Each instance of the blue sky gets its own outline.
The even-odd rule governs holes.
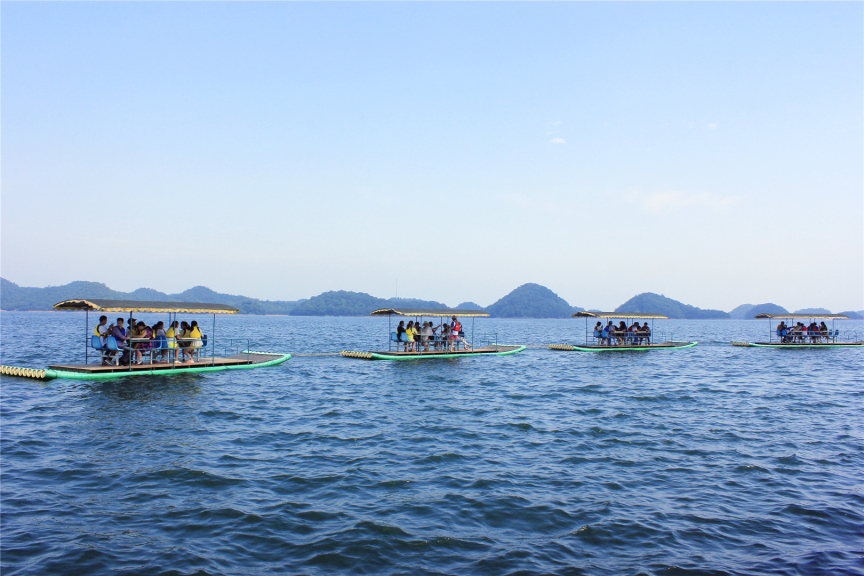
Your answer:
[[[145,286],[172,293],[201,283],[219,291],[272,299],[297,299],[336,288],[392,296],[398,279],[399,295],[435,299],[453,305],[470,299],[486,306],[525,281],[545,284],[574,305],[611,309],[638,292],[653,291],[702,307],[729,309],[741,303],[774,301],[791,309],[808,306],[861,310],[864,300],[864,3],[25,3],[3,2],[0,64],[2,133],[2,276],[19,284],[41,286],[91,279],[125,291]]]

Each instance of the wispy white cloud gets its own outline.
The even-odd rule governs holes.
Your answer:
[[[550,143],[557,144],[566,144],[566,143],[565,139],[561,138],[552,138],[554,139],[550,140]]]
[[[714,122],[716,123],[709,123],[708,126],[709,129],[712,130],[716,129],[718,127],[718,123]]]
[[[725,196],[704,192],[663,191],[650,193],[634,192],[626,195],[626,200],[631,203],[639,204],[647,211],[653,213],[662,213],[676,211],[687,208],[701,208],[716,211],[726,211],[740,202],[740,196]]]

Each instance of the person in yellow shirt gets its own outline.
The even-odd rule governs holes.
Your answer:
[[[188,333],[188,337],[190,338],[189,347],[190,361],[194,361],[194,355],[195,351],[203,346],[203,335],[198,325],[197,321],[193,321],[190,326]]]
[[[419,332],[415,327],[414,321],[409,321],[405,331],[408,342],[408,351],[414,351],[415,341],[415,335]]]
[[[175,320],[170,325],[165,335],[168,342],[169,349],[173,350],[176,362],[177,349],[178,347],[177,341],[177,337],[179,336],[179,322]],[[169,355],[169,361],[170,359],[170,353]]]

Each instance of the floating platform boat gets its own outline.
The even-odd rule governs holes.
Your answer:
[[[54,364],[42,369],[0,366],[0,374],[44,380],[56,379],[101,380],[138,376],[207,373],[227,370],[248,369],[278,365],[290,359],[292,355],[281,353],[253,352],[247,339],[230,338],[219,340],[214,339],[216,314],[232,314],[240,312],[237,308],[219,304],[156,302],[92,299],[79,299],[60,302],[53,307],[57,310],[70,310],[85,311],[85,341],[84,364]],[[213,331],[210,338],[202,334],[200,338],[179,337],[173,338],[162,336],[151,339],[130,338],[131,347],[126,347],[110,334],[100,336],[97,329],[91,334],[89,322],[89,311],[116,312],[132,312],[169,313],[169,326],[178,313],[191,314],[213,314]],[[141,354],[142,364],[131,362],[132,354]],[[118,361],[125,356],[131,360],[127,365]],[[218,357],[215,352],[218,347],[226,352]]]
[[[523,345],[497,346],[490,346],[468,350],[461,350],[452,352],[440,351],[431,351],[422,353],[386,351],[361,352],[341,351],[342,357],[372,360],[408,360],[454,358],[459,358],[469,356],[487,356],[491,355],[504,356],[518,353],[528,348]]]
[[[258,368],[280,364],[290,359],[290,354],[252,352],[222,358],[204,359],[193,364],[150,364],[114,367],[93,364],[51,365],[46,369],[35,369],[6,366],[0,366],[0,374],[44,380],[58,379],[103,380],[134,376],[170,375],[172,374],[213,372],[226,370]]]
[[[474,319],[478,317],[489,317],[487,312],[476,310],[450,309],[405,309],[388,308],[372,311],[371,316],[388,316],[388,331],[390,335],[388,342],[388,349],[368,352],[342,351],[341,356],[348,358],[371,360],[420,360],[458,358],[482,356],[505,356],[518,353],[528,348],[523,345],[506,345],[497,343],[497,334],[491,335],[485,334],[475,339]],[[418,324],[425,318],[437,318],[440,323],[433,333],[421,334],[422,330],[413,336],[406,336],[406,332],[400,330],[392,331],[392,316],[413,317]],[[458,320],[454,321],[459,333],[445,334],[443,330],[446,318],[468,317],[472,319],[472,324],[468,339]]]
[[[564,351],[597,352],[644,351],[655,350],[679,350],[693,347],[697,345],[698,341],[675,341],[670,333],[655,333],[654,328],[654,319],[669,319],[665,315],[650,313],[591,312],[576,312],[572,317],[585,318],[585,342],[581,344],[553,344],[548,347],[553,350]],[[614,321],[608,325],[614,328],[610,332],[607,327],[602,326],[589,332],[588,321],[591,317],[600,320],[634,320],[638,319],[651,320],[651,329],[644,328],[638,331],[620,330],[614,327]]]
[[[755,319],[768,319],[768,341],[758,342],[749,342],[733,341],[732,345],[736,346],[761,348],[803,349],[864,347],[864,340],[859,340],[859,334],[855,331],[842,332],[835,327],[835,320],[848,320],[850,317],[840,314],[803,315],[799,314],[760,314],[755,316]],[[808,329],[801,331],[796,330],[792,327],[785,327],[785,320],[790,319],[793,323],[796,318],[801,320],[806,319],[811,321],[831,319],[832,323],[831,329],[812,332]],[[781,320],[781,324],[773,329],[771,325],[773,320]]]

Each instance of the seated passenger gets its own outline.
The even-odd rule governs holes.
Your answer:
[[[177,343],[181,358],[180,363],[187,363],[187,358],[191,358],[191,353],[189,349],[191,344],[190,327],[186,321],[180,321],[180,331],[177,335]]]
[[[808,333],[810,337],[811,342],[814,343],[818,342],[822,339],[819,333],[819,328],[818,324],[817,324],[814,319],[808,327]]]
[[[143,321],[139,321],[134,326],[130,325],[129,330],[129,338],[130,346],[134,354],[133,362],[137,365],[143,364],[143,355],[149,347],[149,342],[147,342],[146,332],[147,328]]]
[[[99,318],[100,322],[94,329],[94,335],[98,337],[100,344],[103,349],[101,352],[101,365],[108,365],[110,356],[108,352],[104,350],[107,336],[113,326],[109,326],[107,323],[107,316],[103,315]]]
[[[169,353],[169,361],[170,359],[170,350],[174,350],[174,357],[175,361],[177,360],[178,338],[180,334],[179,322],[175,320],[170,325],[168,329],[165,334],[168,341]]]
[[[626,323],[622,320],[620,322],[616,332],[617,341],[619,345],[624,344],[626,340],[625,341],[627,334],[627,330]]]
[[[406,332],[404,319],[398,323],[396,332],[397,338],[397,351],[398,353],[400,344],[404,342],[403,335]],[[404,346],[405,351],[407,352],[408,346],[406,342]]]
[[[640,342],[644,339],[647,345],[651,345],[651,331],[648,325],[647,321],[644,321],[641,329],[640,336]]]
[[[784,321],[781,321],[779,325],[777,326],[776,331],[777,336],[780,337],[781,342],[786,342],[787,332],[786,327]]]
[[[825,322],[823,321],[822,321],[819,327],[819,332],[821,337],[825,339],[826,342],[830,341],[829,340],[829,330]]]
[[[406,337],[408,341],[407,347],[407,351],[414,351],[415,338],[414,337],[417,332],[414,321],[409,321],[409,322],[406,328]]]
[[[634,344],[638,344],[638,338],[637,333],[640,327],[638,322],[634,321],[634,322],[630,327],[628,331],[629,332],[628,337],[629,341]]]
[[[430,340],[433,336],[432,327],[431,328],[432,322],[424,322],[422,326],[421,333],[421,341],[424,347],[424,350],[428,352]]]
[[[190,363],[195,361],[195,354],[203,345],[203,335],[196,320],[191,322],[188,326],[186,336],[188,339],[188,344],[185,352],[188,353]]]
[[[154,337],[154,347],[153,345],[154,355],[158,350],[159,358],[158,363],[163,363],[167,361],[166,357],[171,351],[163,347],[163,345],[167,345],[168,340],[164,328],[164,323],[160,321],[153,325]]]
[[[430,320],[429,324],[432,334],[432,338],[434,349],[436,350],[440,349],[441,343],[441,337],[437,332],[441,327],[440,323],[438,326],[433,326]]]
[[[595,325],[593,331],[593,337],[598,343],[602,343],[601,337],[602,331],[602,322],[598,321]]]
[[[128,366],[130,354],[128,346],[128,337],[127,332],[124,327],[124,318],[118,318],[116,323],[112,329],[111,334],[115,339],[118,347],[122,353],[118,363]]]

